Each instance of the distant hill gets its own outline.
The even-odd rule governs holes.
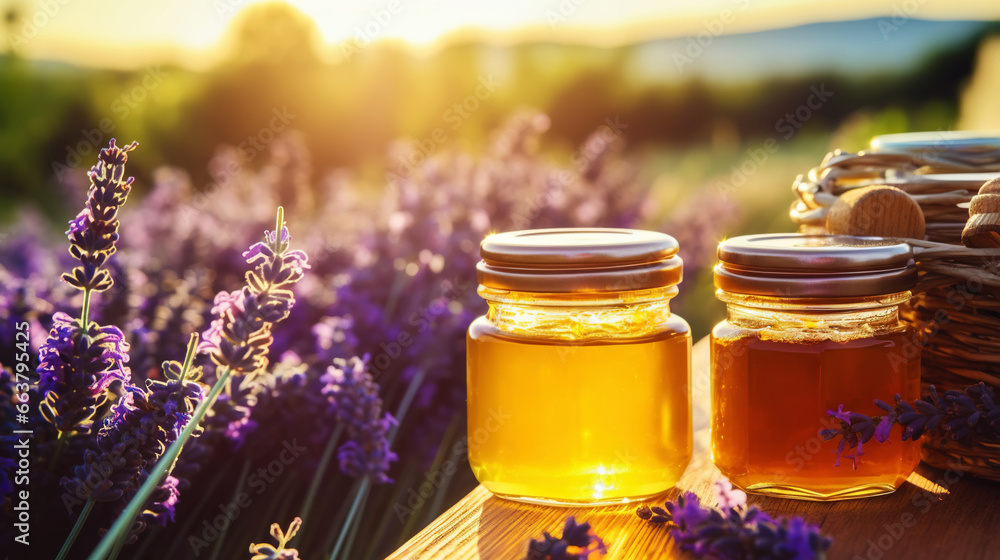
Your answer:
[[[809,24],[790,28],[739,34],[712,36],[710,23],[699,36],[663,39],[639,44],[636,53],[636,69],[652,79],[673,80],[694,75],[710,81],[742,81],[773,77],[794,77],[811,74],[832,72],[853,75],[889,72],[896,74],[914,70],[922,60],[933,53],[976,37],[995,24],[978,21],[935,21],[887,17],[883,18]]]

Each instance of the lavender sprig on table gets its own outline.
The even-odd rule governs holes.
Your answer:
[[[770,559],[805,560],[823,557],[833,540],[823,536],[817,526],[797,517],[775,519],[754,506],[746,507],[746,493],[732,487],[728,480],[723,479],[716,482],[717,508],[702,506],[696,494],[686,492],[675,500],[667,501],[663,507],[640,506],[636,513],[638,517],[656,525],[672,524],[671,533],[683,550],[688,550],[703,558],[734,560]]]
[[[841,437],[838,447],[836,465],[840,465],[840,455],[846,449],[858,449],[854,454],[847,457],[853,459],[856,470],[863,447],[873,436],[877,442],[887,442],[893,426],[898,424],[902,428],[901,441],[915,440],[925,434],[940,438],[942,446],[947,439],[960,440],[970,438],[994,441],[1000,438],[1000,406],[996,406],[994,388],[981,382],[959,390],[949,390],[940,396],[934,386],[930,386],[929,393],[909,404],[896,393],[894,406],[876,398],[875,404],[887,414],[870,417],[862,414],[843,411],[843,405],[838,406],[838,411],[827,411],[829,415],[840,420],[840,427],[821,431],[821,435],[827,440]]]
[[[578,523],[572,515],[566,520],[561,537],[557,538],[546,531],[541,539],[529,541],[527,555],[524,560],[587,560],[591,555],[602,556],[607,553],[607,549],[602,539],[596,535],[588,522]]]

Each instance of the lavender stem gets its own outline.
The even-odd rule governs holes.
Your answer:
[[[57,556],[56,560],[64,560],[79,534],[95,503],[93,499],[88,499],[74,526]]]
[[[367,496],[367,492],[371,483],[371,479],[367,477],[360,481],[360,485],[354,500],[342,527],[336,543],[330,556],[330,560],[336,560],[343,545],[348,533],[361,506]]]
[[[238,498],[242,492],[248,477],[251,462],[249,458],[245,461],[240,475],[239,482],[235,490],[229,503],[236,503]],[[209,560],[216,560],[221,552],[223,547],[223,542],[231,523],[226,525],[220,531],[211,555]]]
[[[226,367],[212,388],[207,398],[202,401],[178,438],[174,441],[156,464],[154,468],[141,487],[133,497],[124,511],[117,519],[88,558],[88,560],[103,560],[111,550],[115,541],[122,532],[127,531],[129,522],[144,506],[163,478],[168,468],[172,468],[185,442],[189,439],[217,398],[229,377],[232,371],[232,367]]]
[[[321,483],[340,438],[343,432],[345,427],[343,423],[338,422],[332,433],[324,450],[308,490],[306,500],[302,508],[300,515],[304,523],[313,505]]]

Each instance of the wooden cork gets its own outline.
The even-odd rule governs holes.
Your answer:
[[[1000,248],[1000,176],[985,183],[970,203],[969,211],[970,215],[962,234],[962,241],[965,246],[972,248]]]
[[[917,202],[902,190],[888,186],[869,186],[850,190],[841,195],[831,208],[827,216],[827,229],[830,233],[857,236],[868,236],[923,239],[925,232],[925,221],[923,213]]]

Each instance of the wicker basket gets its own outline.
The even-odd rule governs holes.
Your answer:
[[[891,135],[874,138],[870,150],[854,153],[833,152],[817,167],[796,179],[793,189],[798,196],[790,215],[804,233],[824,232],[827,212],[840,195],[848,190],[871,185],[890,185],[909,193],[921,207],[927,226],[925,239],[908,239],[917,257],[920,279],[913,298],[903,315],[922,335],[922,377],[925,388],[933,383],[939,390],[958,389],[980,381],[1000,389],[1000,249],[975,249],[962,246],[961,234],[968,217],[968,204],[984,182],[1000,175],[1000,133],[985,134],[940,132]],[[957,442],[924,439],[924,460],[936,467],[962,469],[982,477],[1000,481],[1000,441]]]

